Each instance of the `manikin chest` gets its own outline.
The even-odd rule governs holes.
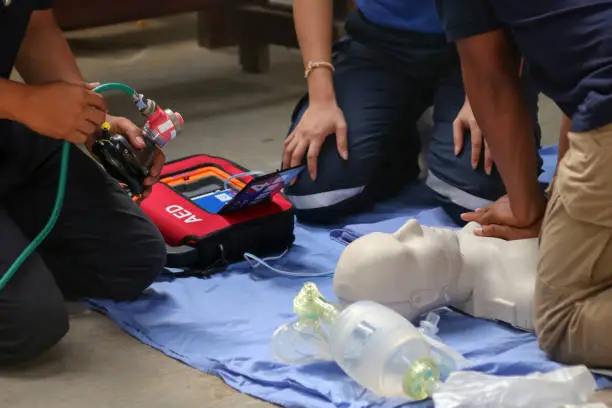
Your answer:
[[[537,240],[533,239],[509,242],[490,238],[476,238],[467,246],[463,246],[468,242],[462,242],[462,251],[466,265],[466,270],[472,282],[472,295],[465,303],[454,305],[459,309],[473,316],[493,320],[501,321],[524,330],[533,330],[532,313],[533,298],[536,276],[538,255]]]

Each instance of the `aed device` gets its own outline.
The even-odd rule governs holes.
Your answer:
[[[258,256],[266,256],[287,250],[294,242],[294,213],[292,204],[283,196],[282,190],[306,168],[302,166],[256,176],[250,174],[248,170],[226,159],[201,154],[169,162],[163,167],[160,177],[160,182],[155,184],[149,197],[141,201],[140,206],[156,225],[164,237],[168,249],[167,266],[177,268],[190,268],[204,270],[242,260],[245,253],[252,253]]]

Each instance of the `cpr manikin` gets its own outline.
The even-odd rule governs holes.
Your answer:
[[[479,226],[472,222],[460,230],[422,226],[415,220],[410,220],[393,234],[372,233],[355,240],[344,250],[337,265],[334,280],[334,290],[341,302],[346,304],[363,300],[370,300],[391,308],[409,320],[440,307],[451,306],[475,317],[502,321],[525,330],[533,330],[531,310],[538,256],[538,246],[537,239],[510,241],[475,236],[474,229]]]

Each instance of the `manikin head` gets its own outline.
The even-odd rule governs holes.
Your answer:
[[[352,242],[343,252],[336,267],[334,282],[334,291],[343,304],[361,300],[369,300],[389,306],[410,320],[431,309],[449,304],[456,295],[458,279],[463,267],[461,254],[456,233],[449,229],[433,227],[423,227],[415,220],[411,220],[393,234],[377,233],[368,234]]]

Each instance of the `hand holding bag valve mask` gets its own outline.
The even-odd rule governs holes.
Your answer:
[[[125,137],[118,135],[111,135],[108,131],[110,127],[107,123],[102,130],[107,134],[100,140],[96,141],[92,147],[92,152],[108,173],[119,181],[125,183],[131,189],[131,193],[140,194],[143,190],[143,182],[149,172],[155,150],[164,146],[170,140],[175,137],[183,122],[181,115],[168,110],[163,110],[153,101],[146,98],[127,85],[120,83],[107,83],[94,88],[92,92],[101,93],[109,91],[119,91],[129,95],[139,110],[147,119],[143,128],[143,134],[148,147],[141,152],[135,152]],[[46,224],[40,232],[21,253],[0,278],[0,291],[6,286],[20,267],[46,238],[53,229],[60,215],[66,189],[71,142],[63,141],[59,179],[56,198],[52,212]],[[8,0],[0,0],[0,11],[12,3]]]
[[[103,125],[103,137],[95,142],[92,147],[92,153],[110,175],[127,186],[129,192],[137,196],[141,195],[144,190],[144,181],[149,174],[157,149],[163,149],[169,141],[175,138],[184,124],[183,118],[180,114],[168,109],[163,110],[153,101],[133,92],[131,96],[142,114],[147,118],[142,129],[142,135],[146,146],[140,150],[133,148],[129,141],[123,135],[110,135],[110,125],[107,123]]]

